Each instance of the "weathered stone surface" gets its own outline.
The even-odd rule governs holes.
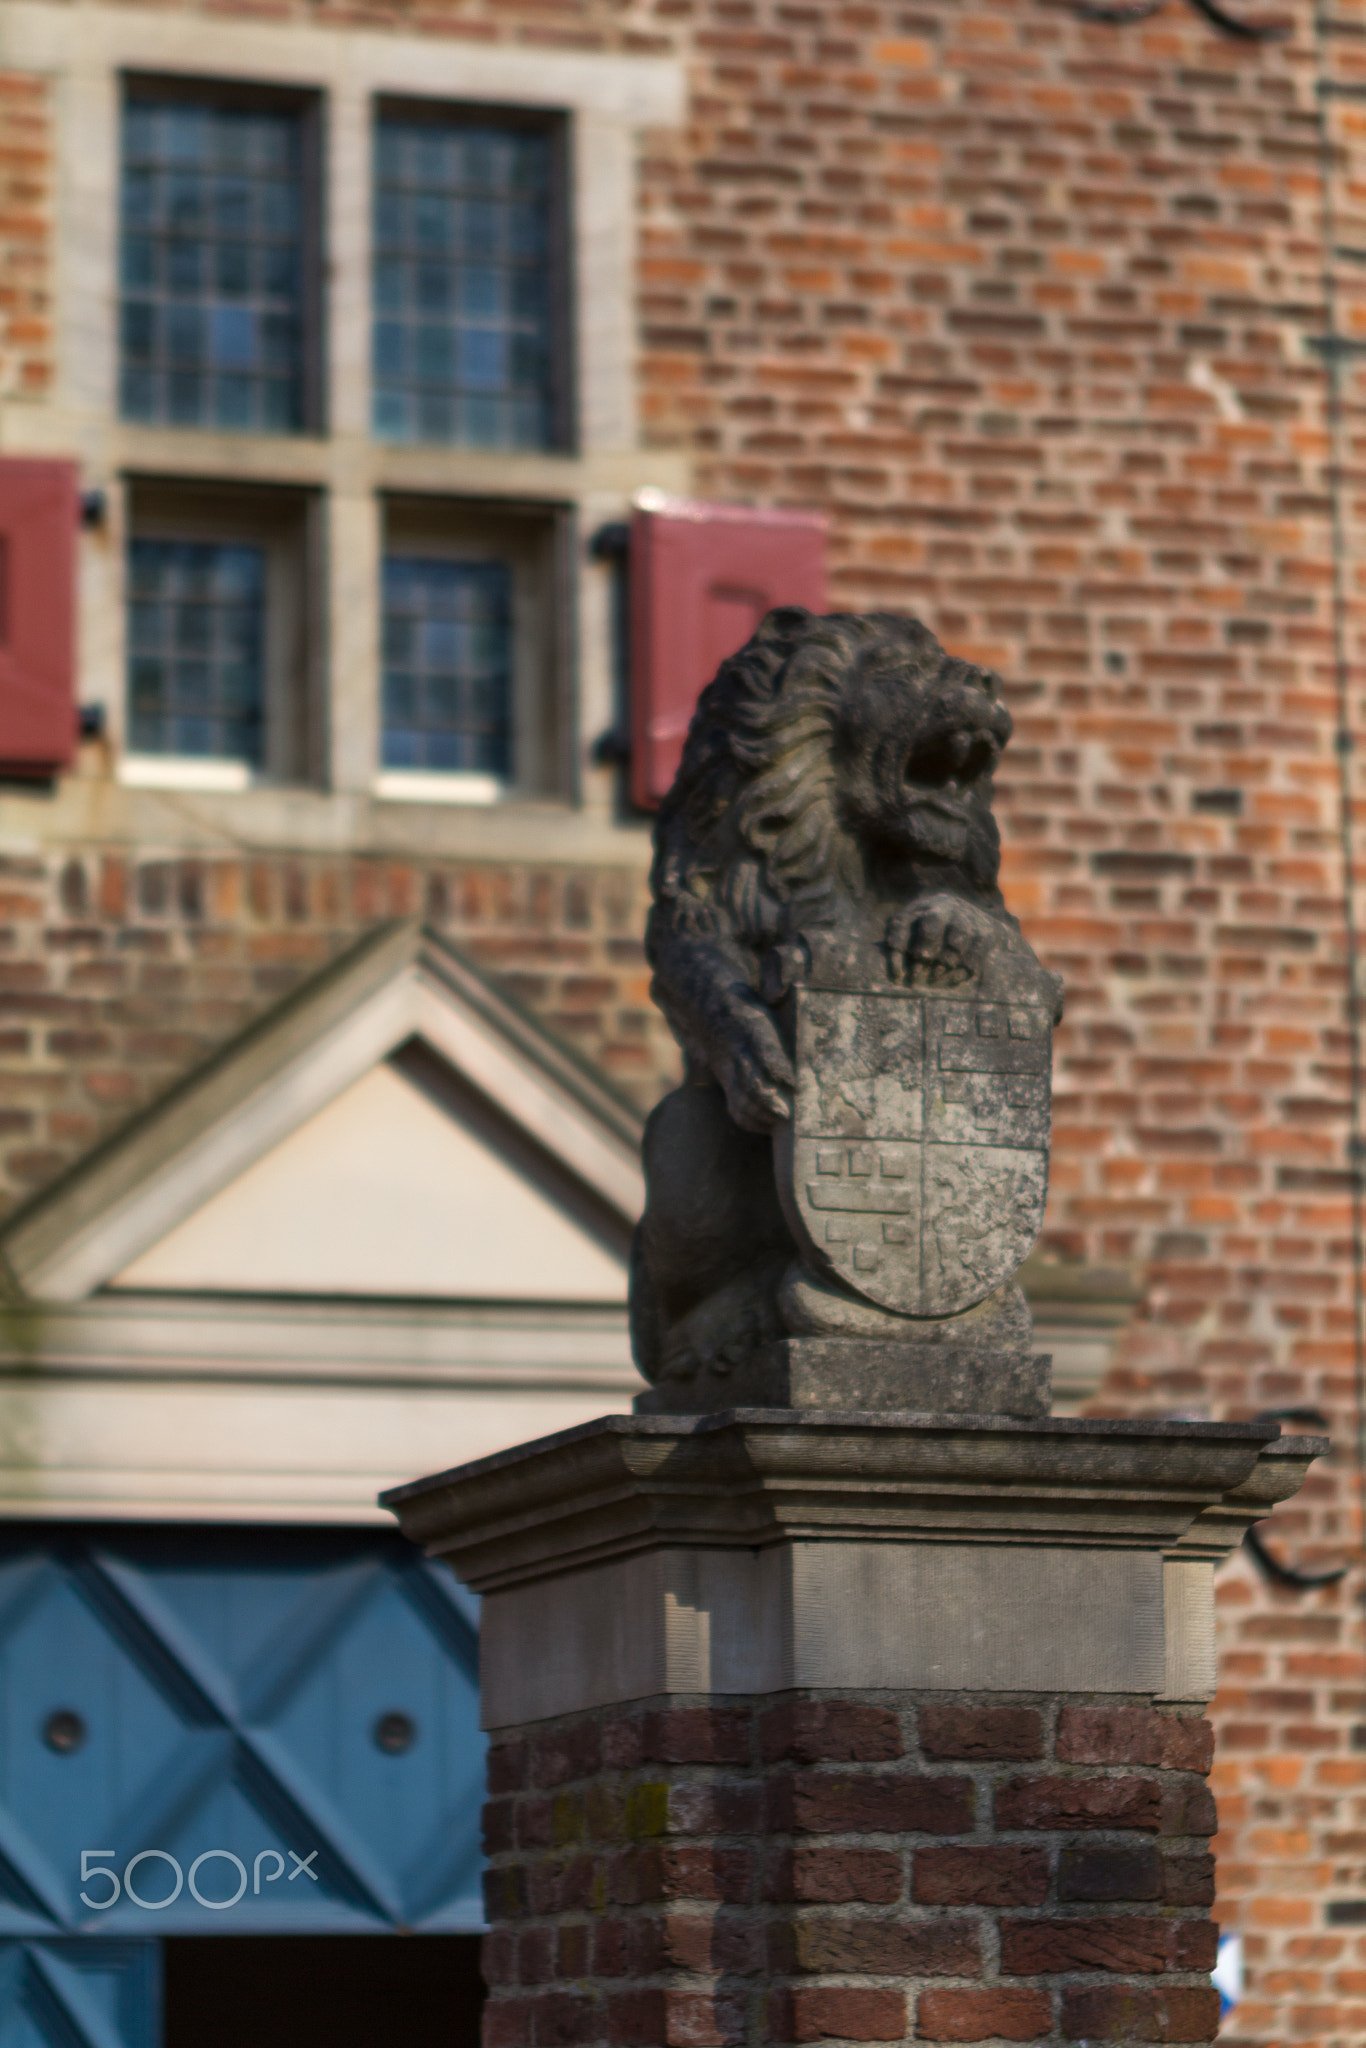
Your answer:
[[[498,1729],[660,1695],[742,1697],[842,1688],[1015,1695],[1053,1687],[1084,1698],[1058,1731],[1059,1753],[1131,1760],[1136,1744],[1158,1773],[1193,1762],[1164,1750],[1172,1724],[1131,1702],[1160,1695],[1174,1659],[1165,1560],[1206,1508],[1218,1512],[1218,1541],[1237,1540],[1231,1504],[1262,1458],[1277,1467],[1276,1492],[1292,1492],[1324,1440],[1270,1438],[1274,1424],[1085,1421],[934,1414],[858,1414],[765,1409],[695,1416],[611,1417],[387,1494],[406,1531],[483,1594],[485,1724]],[[1030,1719],[974,1700],[926,1717],[920,1733],[932,1754],[1028,1755],[1038,1744]],[[841,1730],[804,1723],[803,1743],[874,1744],[860,1759],[882,1755],[888,1727],[867,1701],[843,1705]],[[1075,1797],[1074,1780],[1021,1778],[1013,1829],[1033,1829]],[[1158,1779],[1144,1825],[1171,1837],[1200,1832],[1211,1816],[1173,1807]],[[1076,1830],[1115,1826],[1110,1809],[1065,1822]],[[687,1746],[691,1724],[668,1717],[669,1743]],[[1256,1497],[1242,1505],[1243,1526],[1265,1510]],[[1098,1695],[1121,1695],[1123,1711],[1094,1703]]]
[[[1052,1017],[1038,1003],[991,1003],[904,992],[799,988],[793,991],[796,1086],[791,1119],[780,1126],[774,1142],[779,1198],[803,1256],[817,1271],[827,1270],[858,1296],[909,1317],[944,1316],[974,1306],[1018,1268],[1040,1230],[1047,1180]]]
[[[388,1491],[382,1497],[411,1539],[452,1560],[461,1577],[481,1593],[590,1562],[671,1546],[760,1550],[788,1537],[861,1542],[874,1532],[891,1540],[1086,1544],[1169,1552],[1208,1504],[1221,1515],[1219,1536],[1227,1549],[1264,1507],[1254,1502],[1235,1529],[1227,1505],[1261,1459],[1275,1461],[1281,1498],[1293,1493],[1326,1440],[1274,1437],[1275,1424],[923,1415],[833,1415],[819,1411],[742,1411],[702,1416],[610,1416]]]
[[[1050,1406],[1050,1361],[1047,1355],[1017,1356],[949,1345],[908,1344],[891,1339],[791,1336],[766,1344],[726,1373],[711,1365],[683,1384],[654,1388],[636,1400],[638,1413],[705,1413],[727,1405],[869,1412],[906,1411],[1046,1416]]]
[[[1018,1279],[1007,1279],[971,1308],[940,1317],[901,1317],[889,1325],[888,1313],[851,1292],[837,1281],[795,1262],[785,1274],[776,1304],[785,1330],[792,1335],[864,1337],[932,1347],[939,1346],[1028,1357],[1031,1348],[1033,1315]]]
[[[817,618],[792,608],[772,614],[702,696],[676,783],[660,812],[649,945],[657,997],[688,1056],[688,1081],[655,1110],[644,1143],[649,1196],[632,1267],[632,1331],[637,1364],[654,1386],[644,1412],[698,1412],[745,1403],[1037,1414],[1047,1407],[1019,1298],[1004,1296],[956,1342],[949,1326],[1006,1289],[1041,1228],[1048,1173],[1051,1031],[1061,1009],[1061,985],[1032,954],[998,892],[999,843],[991,813],[992,773],[1012,728],[995,675],[949,656],[921,624],[888,616]],[[862,1353],[784,1343],[784,1339],[865,1338]],[[928,1324],[944,1351],[931,1367],[917,1356]],[[987,1340],[1000,1352],[970,1368],[962,1354]]]

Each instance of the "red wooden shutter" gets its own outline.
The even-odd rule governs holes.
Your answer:
[[[674,779],[696,700],[722,660],[741,646],[770,608],[793,603],[821,613],[826,607],[826,522],[821,514],[745,508],[643,494],[633,516],[630,553],[632,721],[631,795],[640,807],[656,807]]]
[[[78,732],[75,696],[75,566],[79,510],[77,465],[61,460],[0,458],[0,771],[39,777],[70,764]]]

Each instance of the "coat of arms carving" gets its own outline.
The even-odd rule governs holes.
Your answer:
[[[916,1318],[951,1315],[977,1304],[1015,1271],[1039,1233],[1047,1188],[1050,1117],[1051,1022],[1039,1005],[955,1000],[904,991],[852,991],[800,988],[794,992],[796,1086],[792,1118],[774,1141],[779,1194],[794,1235],[812,1262],[874,1305]]]

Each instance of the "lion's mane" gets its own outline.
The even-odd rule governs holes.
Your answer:
[[[996,694],[995,678],[950,656],[918,620],[888,614],[817,616],[796,607],[773,610],[703,692],[689,729],[679,773],[659,812],[652,884],[658,918],[678,937],[730,939],[748,950],[761,948],[795,929],[831,923],[860,888],[862,871],[857,849],[839,815],[835,742],[840,708],[854,674],[885,669],[931,698],[970,680]],[[949,884],[997,905],[999,849],[993,830]]]

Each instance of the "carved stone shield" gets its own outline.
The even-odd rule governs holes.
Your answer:
[[[774,1140],[779,1189],[788,1221],[808,1257],[872,1303],[905,1314],[925,1317],[951,1315],[978,1302],[1018,1268],[1041,1228],[1047,1184],[1050,1125],[1051,1025],[1046,1011],[1034,1005],[962,1000],[904,991],[852,992],[801,987],[795,991],[797,1092],[792,1121]]]

